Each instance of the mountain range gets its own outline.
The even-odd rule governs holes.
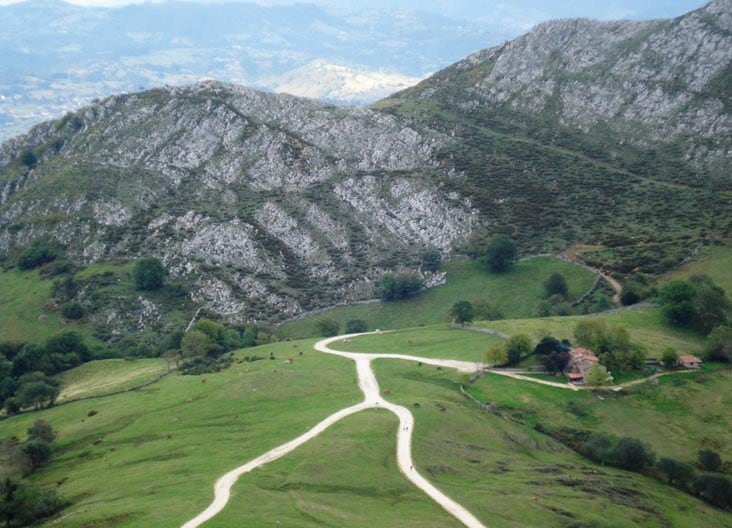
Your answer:
[[[85,263],[152,256],[162,259],[171,276],[186,279],[193,302],[230,321],[277,321],[324,306],[372,298],[381,274],[398,269],[418,270],[422,251],[436,248],[447,258],[498,232],[516,239],[523,254],[577,249],[584,260],[623,277],[636,272],[660,273],[686,259],[694,247],[728,238],[732,233],[730,162],[730,60],[732,56],[732,0],[718,0],[674,20],[644,22],[571,20],[544,23],[518,39],[474,54],[431,77],[368,108],[342,107],[288,95],[276,95],[215,81],[113,96],[38,126],[0,146],[0,248],[9,255],[44,235],[62,242],[72,260]]]

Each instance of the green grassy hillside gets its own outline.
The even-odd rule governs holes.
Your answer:
[[[574,299],[586,292],[594,284],[595,276],[586,269],[554,257],[538,257],[519,262],[507,272],[498,274],[485,271],[474,261],[456,261],[447,263],[443,266],[447,274],[447,282],[443,285],[425,291],[412,298],[390,302],[355,305],[334,308],[319,315],[285,323],[277,331],[283,336],[297,338],[318,335],[313,323],[324,316],[339,321],[342,330],[349,319],[364,319],[370,329],[394,329],[450,321],[448,313],[453,304],[459,301],[484,300],[499,308],[506,317],[529,317],[534,315],[536,302],[544,296],[543,284],[553,272],[559,272],[566,278],[569,288],[570,297]]]
[[[375,369],[381,388],[390,390],[389,400],[409,407],[415,416],[414,456],[417,469],[490,526],[564,525],[621,526],[724,526],[729,516],[694,498],[642,476],[592,464],[532,427],[538,422],[553,427],[589,428],[618,435],[632,434],[653,445],[660,455],[692,460],[700,445],[715,447],[729,461],[732,425],[725,410],[731,401],[729,372],[704,373],[696,377],[664,379],[659,385],[635,388],[625,396],[604,398],[488,375],[468,389],[476,398],[493,403],[514,422],[484,412],[457,391],[465,377],[449,370],[395,360],[376,360]],[[277,359],[237,363],[223,372],[196,377],[173,374],[142,390],[58,406],[41,412],[24,414],[0,422],[1,436],[22,435],[32,421],[43,417],[58,431],[54,461],[32,478],[54,487],[73,504],[61,513],[62,526],[72,528],[103,526],[107,528],[177,526],[206,507],[212,498],[212,484],[219,475],[302,433],[329,414],[361,399],[351,361],[314,352],[309,341],[279,343],[245,351],[267,357],[271,351]],[[242,479],[233,489],[233,501],[210,526],[266,526],[280,520],[281,525],[351,527],[382,526],[453,526],[454,522],[399,475],[394,458],[396,420],[389,413],[373,410],[349,418],[298,450]],[[363,350],[410,353],[450,357],[470,356],[492,337],[439,326],[358,338],[337,346]],[[138,369],[134,362],[118,366],[106,362],[88,365],[64,375],[68,386],[98,390],[93,385],[99,373],[120,369],[119,378],[130,379]]]
[[[674,327],[667,323],[660,308],[642,308],[600,315],[608,324],[625,326],[630,334],[632,340],[640,343],[646,347],[648,358],[659,358],[666,347],[673,347],[680,353],[700,354],[703,348],[704,339],[692,330]],[[573,332],[578,321],[583,317],[594,317],[590,316],[575,316],[478,322],[473,324],[509,334],[524,333],[537,340],[546,335],[552,335],[557,338],[573,340]]]

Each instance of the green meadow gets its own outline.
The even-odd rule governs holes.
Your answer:
[[[596,276],[586,269],[554,257],[537,257],[518,262],[506,272],[498,274],[485,271],[474,261],[454,261],[445,263],[443,267],[447,274],[446,284],[422,292],[411,298],[390,302],[381,302],[337,307],[318,315],[285,323],[278,327],[278,334],[295,339],[317,335],[314,322],[321,318],[331,318],[338,321],[342,330],[348,320],[355,319],[365,320],[371,330],[404,328],[450,321],[449,311],[453,304],[460,301],[484,300],[499,308],[507,318],[530,317],[534,314],[537,301],[544,297],[544,283],[553,272],[561,273],[567,281],[570,298],[578,298],[592,286]]]

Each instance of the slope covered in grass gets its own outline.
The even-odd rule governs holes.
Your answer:
[[[537,340],[546,335],[552,335],[557,338],[573,340],[573,332],[578,321],[586,317],[600,317],[610,325],[622,325],[629,331],[632,340],[641,343],[646,349],[648,358],[660,358],[665,347],[674,347],[679,354],[700,354],[703,348],[704,339],[692,330],[670,326],[665,320],[660,308],[641,308],[614,313],[585,316],[551,317],[541,318],[478,322],[474,325],[493,329],[510,335],[520,333],[524,333]]]
[[[481,268],[478,263],[471,261],[455,261],[444,264],[444,268],[447,273],[447,280],[445,284],[422,292],[413,297],[404,300],[337,307],[318,315],[286,323],[279,327],[278,332],[285,336],[298,338],[318,334],[313,323],[321,318],[331,318],[339,322],[342,330],[349,319],[361,319],[367,322],[369,329],[393,329],[450,321],[448,313],[453,304],[460,301],[483,300],[500,309],[506,317],[528,317],[534,314],[536,303],[545,293],[543,284],[553,272],[560,273],[566,278],[571,298],[578,298],[594,284],[595,276],[588,270],[554,257],[537,257],[519,262],[505,273],[490,273]]]
[[[129,390],[155,379],[169,370],[163,359],[139,359],[135,360],[115,359],[109,359],[90,362],[68,371],[58,374],[55,378],[61,382],[61,390],[58,401],[102,395],[121,390]]]

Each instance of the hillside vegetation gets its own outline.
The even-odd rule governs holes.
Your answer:
[[[338,307],[304,319],[288,322],[278,327],[278,333],[284,336],[299,338],[318,334],[314,323],[323,318],[333,319],[338,322],[342,332],[349,319],[360,319],[366,321],[369,329],[392,329],[450,321],[449,311],[453,304],[460,301],[484,301],[501,311],[504,317],[528,317],[536,314],[536,303],[545,296],[544,283],[552,273],[560,273],[565,277],[569,288],[569,298],[577,299],[594,285],[595,276],[588,270],[554,257],[538,257],[520,261],[504,273],[488,273],[476,261],[455,261],[444,264],[446,283],[403,300]]]
[[[635,474],[595,465],[532,427],[539,421],[547,426],[591,427],[614,434],[634,433],[655,447],[659,454],[690,458],[699,445],[720,446],[720,453],[728,460],[730,423],[723,409],[729,397],[727,373],[714,372],[679,383],[672,379],[619,397],[600,400],[590,393],[575,393],[487,375],[469,389],[474,395],[495,405],[499,414],[487,414],[457,391],[464,378],[450,371],[403,361],[378,360],[375,367],[382,389],[389,391],[388,399],[412,408],[415,416],[415,464],[429,479],[488,523],[498,526],[527,526],[538,522],[565,523],[567,519],[599,526],[656,526],[696,524],[702,518],[706,526],[723,525],[728,515],[670,487]],[[19,434],[40,416],[58,431],[53,462],[33,477],[37,482],[52,485],[72,504],[60,514],[64,527],[177,526],[209,504],[213,482],[220,474],[296,436],[332,412],[359,400],[352,362],[316,353],[311,341],[281,343],[252,349],[265,358],[271,352],[276,359],[237,363],[223,372],[196,377],[173,374],[142,390],[58,406],[38,413],[26,413],[1,422],[4,435]],[[235,485],[233,501],[210,525],[227,526],[244,518],[248,524],[263,525],[276,520],[301,526],[363,526],[396,522],[411,526],[452,526],[452,520],[399,476],[394,463],[394,419],[373,409],[353,416],[286,457],[243,478]],[[434,346],[434,354],[440,346],[468,350],[490,336],[445,328],[455,336],[452,342]],[[367,338],[383,340],[381,351],[405,352],[395,333]],[[95,377],[94,363],[68,375],[78,387]],[[426,340],[442,335],[443,329],[427,330]],[[613,512],[612,519],[598,513],[597,505]],[[414,343],[416,352],[432,345]],[[664,438],[679,439],[671,449]]]

